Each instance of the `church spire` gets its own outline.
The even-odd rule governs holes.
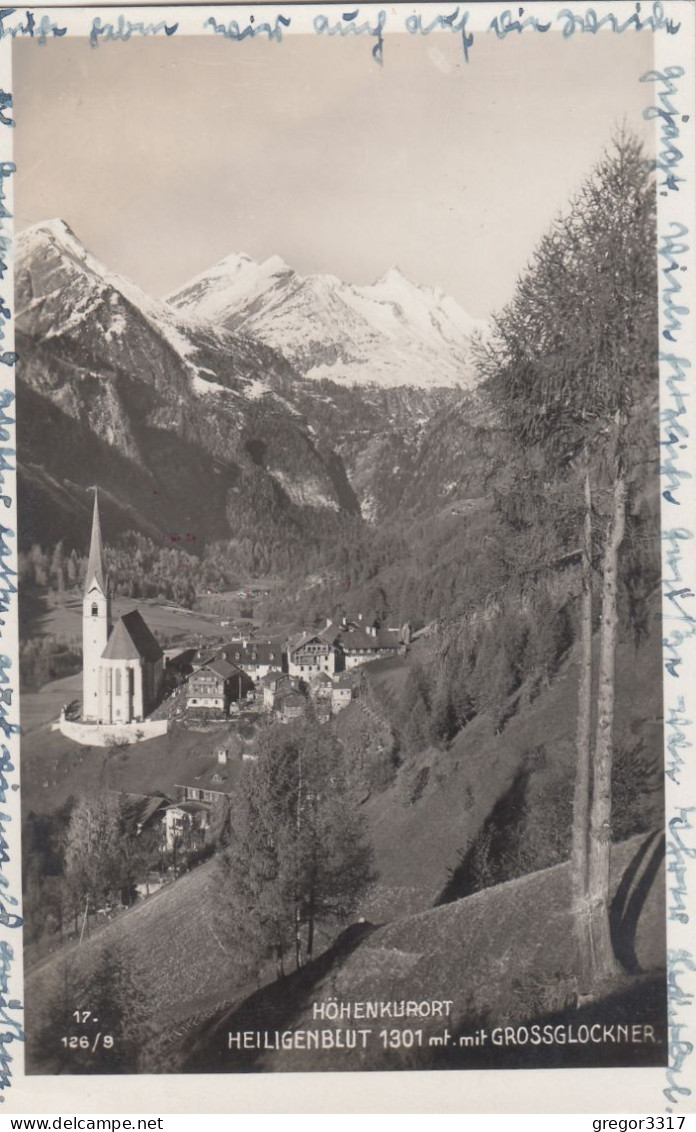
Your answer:
[[[90,548],[89,557],[85,581],[85,595],[89,592],[93,582],[95,580],[105,595],[107,590],[106,577],[104,566],[103,553],[98,502],[98,490],[95,486],[94,493],[94,504]]]

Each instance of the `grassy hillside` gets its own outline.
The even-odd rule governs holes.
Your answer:
[[[139,980],[147,987],[163,1023],[184,1018],[200,1007],[219,1003],[232,996],[232,969],[229,954],[213,927],[214,889],[211,885],[216,862],[208,861],[98,930],[81,944],[72,943],[64,947],[60,954],[39,963],[26,974],[26,991],[29,1008],[27,1019],[28,1029],[41,1011],[41,1003],[56,982],[56,974],[64,963],[83,975],[88,975],[101,948],[116,944],[127,948]]]
[[[41,727],[23,736],[21,747],[21,787],[24,814],[56,812],[70,797],[105,789],[174,796],[174,784],[190,782],[214,760],[216,747],[223,746],[235,747],[239,735],[231,724],[223,724],[218,728],[199,733],[174,725],[167,735],[125,748],[114,749],[78,745],[58,732]],[[235,775],[242,767],[235,759],[228,765],[227,772]]]
[[[486,715],[479,716],[462,730],[447,749],[428,748],[402,768],[390,788],[371,797],[365,805],[380,879],[365,913],[372,919],[386,920],[471,891],[473,855],[481,856],[482,836],[490,843],[504,825],[507,837],[506,851],[517,855],[505,863],[512,876],[565,858],[568,845],[575,756],[574,733],[577,705],[578,664],[572,650],[553,683],[530,703],[523,688],[519,708],[499,735]],[[649,784],[639,779],[644,765],[662,766],[662,685],[659,620],[654,620],[650,639],[638,649],[625,639],[618,649],[616,720],[617,773],[615,822],[619,838],[662,824],[662,792],[647,787],[659,785],[659,772]],[[391,708],[402,697],[409,667],[398,661],[377,662],[370,680],[377,700]]]
[[[633,961],[633,973],[618,984],[608,1002],[593,1004],[577,1015],[572,1005],[576,992],[569,906],[569,869],[566,864],[498,886],[462,900],[378,927],[365,922],[353,925],[324,954],[301,971],[259,990],[235,985],[233,959],[214,925],[214,862],[205,864],[99,931],[81,945],[74,944],[26,974],[28,1062],[35,1072],[50,1071],[41,1030],[48,1018],[59,1026],[61,1009],[68,1016],[75,1003],[62,1003],[61,990],[68,970],[74,986],[86,983],[99,963],[101,951],[109,946],[128,956],[145,1014],[164,1050],[161,1067],[194,1071],[410,1068],[421,1064],[436,1067],[524,1064],[529,1048],[494,1049],[483,1052],[458,1046],[458,1036],[475,1030],[552,1019],[643,1023],[654,1025],[658,1043],[605,1048],[553,1046],[531,1052],[556,1064],[663,1063],[664,892],[661,836],[653,833],[613,847],[613,928],[616,942]],[[374,1030],[366,1051],[293,1051],[229,1052],[227,1035],[230,1031],[350,1027],[354,1022],[313,1022],[312,1004],[333,997],[343,1002],[451,1000],[452,1005],[446,1025],[453,1041],[445,1048],[429,1048],[428,1037],[443,1033],[442,1019],[358,1023]],[[377,1032],[384,1027],[421,1028],[425,1045],[418,1051],[381,1049]]]
[[[189,610],[172,605],[115,596],[112,600],[112,617],[114,621],[133,609],[139,610],[154,633],[160,637],[194,639],[198,636],[219,639],[222,633],[219,616]],[[45,594],[33,595],[24,590],[20,604],[20,633],[25,638],[48,635],[80,640],[82,635],[83,599],[80,593],[70,594],[62,604],[48,604]]]
[[[199,1071],[410,1068],[421,1065],[445,1068],[548,1064],[665,1064],[664,963],[664,890],[660,833],[616,845],[612,853],[613,923],[616,941],[635,955],[635,974],[620,981],[606,999],[577,1010],[570,906],[570,869],[566,864],[513,881],[451,904],[376,928],[364,923],[353,926],[323,957],[294,975],[257,992],[239,1006],[222,1010],[204,1026],[186,1054],[185,1068]],[[562,1021],[566,1024],[608,1022],[653,1025],[656,1039],[629,1045],[577,1046],[555,1044],[540,1048],[514,1046],[480,1049],[459,1045],[459,1038],[487,1028]],[[344,1031],[360,1026],[372,1029],[366,1050],[256,1050],[239,1053],[229,1049],[228,1034],[252,1030],[306,1030],[328,1026]],[[341,1003],[451,1000],[450,1018],[373,1021],[315,1021],[313,1005],[334,998]],[[424,1045],[418,1050],[382,1049],[379,1031],[383,1028],[422,1029]],[[449,1030],[447,1047],[428,1047],[428,1039]]]

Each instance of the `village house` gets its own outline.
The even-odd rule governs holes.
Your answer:
[[[270,640],[258,642],[245,639],[233,641],[223,647],[229,661],[239,667],[250,676],[255,685],[274,668],[282,668],[283,658],[283,648],[281,643]]]
[[[315,701],[330,701],[334,682],[328,673],[322,671],[310,678],[309,683],[310,694]]]
[[[363,623],[361,617],[357,623],[348,621],[344,617],[337,631],[332,629],[334,643],[342,650],[345,671],[377,659],[396,655],[403,646],[402,633],[399,629],[390,627],[379,627],[379,622]]]
[[[270,711],[274,710],[276,697],[283,692],[291,690],[295,691],[299,689],[299,680],[278,669],[272,669],[259,681],[259,687],[262,692],[262,705],[265,711]]]
[[[193,785],[188,784],[184,785],[179,784],[175,785],[180,801],[200,801],[208,803],[213,803],[222,798],[227,798],[230,789],[225,789],[228,777],[219,772],[213,772],[207,777],[205,782],[199,782]]]
[[[322,672],[332,676],[337,672],[342,670],[342,653],[330,637],[331,623],[329,620],[325,629],[318,633],[304,634],[287,642],[287,662],[289,674],[300,677],[306,681]]]
[[[161,837],[164,814],[167,808],[171,803],[171,799],[159,794],[153,795],[148,795],[132,792],[120,792],[110,791],[107,793],[118,796],[120,811],[120,816],[124,827],[124,831],[133,836],[137,836],[152,831],[156,832],[157,837]]]
[[[332,693],[335,681],[324,672],[322,672],[312,678],[309,687],[309,693],[313,702],[316,718],[321,723],[326,722],[332,714]]]
[[[165,842],[167,850],[172,853],[178,850],[190,851],[202,848],[205,844],[210,825],[212,807],[208,803],[186,800],[170,805],[165,811]]]
[[[198,665],[189,677],[187,692],[187,709],[195,714],[201,714],[207,717],[227,717],[232,703],[244,699],[254,688],[253,680],[239,667],[228,660],[226,651],[222,650],[211,657],[204,658],[203,654],[199,653],[197,661]]]
[[[242,756],[232,754],[229,747],[218,747],[211,756],[196,767],[190,778],[174,785],[178,800],[165,811],[165,819],[167,846],[171,852],[174,840],[178,838],[178,845],[185,849],[196,849],[204,845],[210,833],[212,822],[219,807],[227,802],[242,772]]]
[[[193,767],[185,779],[175,785],[177,801],[199,801],[212,804],[230,795],[237,784],[242,773],[242,756],[244,744],[236,733],[226,741],[226,745],[217,747],[206,757]]]
[[[307,708],[307,698],[299,691],[291,688],[276,695],[274,706],[276,717],[280,722],[289,722],[303,717]]]
[[[348,705],[358,694],[358,680],[354,674],[348,672],[341,675],[334,683],[331,692],[331,704],[332,712],[336,714]]]

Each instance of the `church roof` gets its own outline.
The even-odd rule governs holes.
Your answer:
[[[144,659],[153,662],[159,660],[163,655],[160,646],[140,614],[136,609],[122,616],[116,624],[102,655],[102,659],[119,660]]]
[[[95,579],[105,595],[107,588],[106,573],[104,567],[103,552],[98,504],[98,493],[95,487],[92,527],[89,556],[85,581],[85,593],[89,592]]]

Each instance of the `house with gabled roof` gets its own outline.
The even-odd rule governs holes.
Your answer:
[[[336,680],[332,689],[331,702],[332,711],[335,714],[350,704],[353,699],[357,697],[358,693],[360,676],[352,672],[346,672]]]
[[[305,633],[289,640],[287,644],[287,661],[289,674],[308,681],[322,672],[332,676],[342,668],[342,654],[330,637],[329,632],[331,625],[330,621],[325,629],[316,633]]]
[[[289,722],[301,718],[305,713],[307,709],[307,699],[305,695],[298,690],[290,689],[279,694],[275,698],[274,708],[277,719],[281,722]]]
[[[255,641],[246,639],[232,641],[224,646],[224,651],[228,659],[246,672],[256,684],[274,668],[282,668],[283,660],[283,654],[282,643],[270,640],[264,641]]]
[[[331,695],[334,684],[334,680],[329,676],[327,672],[322,671],[312,677],[309,682],[309,688],[310,694],[314,700],[331,699]]]
[[[199,654],[196,666],[188,679],[187,692],[187,709],[197,714],[225,717],[229,714],[230,704],[244,699],[248,693],[254,691],[254,683],[250,676],[239,667],[228,660],[226,649],[206,658]]]
[[[121,820],[125,830],[132,836],[138,836],[152,829],[158,830],[162,823],[165,809],[171,805],[172,799],[162,794],[154,794],[150,795],[133,792],[109,790],[109,794],[118,799]]]
[[[185,852],[195,851],[205,845],[211,825],[212,806],[205,802],[184,800],[172,804],[164,811],[164,818],[166,847],[171,853],[179,849]]]
[[[403,647],[402,635],[400,630],[389,627],[380,627],[377,621],[371,623],[351,622],[344,620],[337,630],[333,630],[335,644],[340,648],[343,655],[345,670],[350,669],[377,659],[396,655]]]
[[[271,669],[260,681],[258,686],[262,693],[263,710],[270,711],[274,709],[276,697],[287,691],[298,690],[299,680],[278,669]]]

